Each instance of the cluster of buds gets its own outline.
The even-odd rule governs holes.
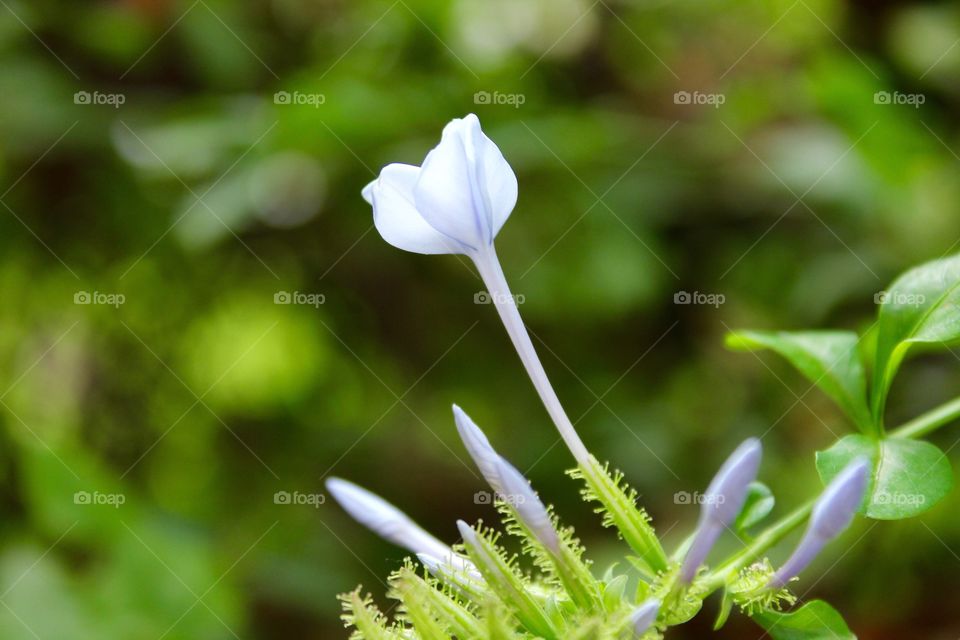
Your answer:
[[[619,476],[612,476],[589,453],[560,404],[526,330],[494,250],[494,240],[517,201],[517,178],[495,144],[483,133],[474,114],[447,124],[440,144],[427,155],[421,167],[391,163],[362,193],[373,208],[375,226],[387,242],[407,251],[425,254],[463,253],[474,262],[522,362],[557,429],[577,462],[579,476],[587,482],[586,498],[600,502],[606,524],[614,525],[634,551],[647,584],[633,599],[623,594],[626,576],[595,577],[570,531],[562,529],[521,472],[496,451],[484,433],[460,407],[453,406],[454,422],[465,447],[494,494],[510,531],[524,539],[525,550],[553,581],[531,584],[497,546],[494,535],[458,520],[462,546],[445,545],[388,502],[343,479],[327,479],[328,490],[350,515],[389,541],[413,553],[436,583],[453,599],[438,605],[433,615],[417,616],[418,603],[403,601],[414,628],[395,637],[418,638],[418,624],[429,625],[448,616],[453,627],[475,629],[474,615],[496,597],[523,630],[535,636],[560,640],[568,620],[591,621],[613,637],[658,638],[666,628],[690,617],[670,610],[677,594],[688,598],[704,580],[706,561],[717,540],[738,518],[761,466],[762,448],[758,439],[748,439],[727,459],[706,490],[696,530],[673,562],[667,557],[645,513],[635,506],[636,493],[625,489]],[[828,485],[812,509],[808,529],[793,554],[754,591],[780,592],[825,546],[849,525],[866,492],[870,465],[857,459]],[[353,614],[350,621],[366,620],[366,634],[379,623],[377,616],[366,618]]]

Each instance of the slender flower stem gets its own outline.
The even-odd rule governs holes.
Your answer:
[[[583,443],[565,412],[549,380],[523,322],[493,247],[474,256],[474,261],[511,340],[548,413],[555,424],[561,436],[577,461],[585,468],[589,462],[589,453]]]
[[[745,566],[758,559],[766,551],[807,520],[815,504],[816,500],[811,500],[772,525],[755,538],[748,546],[730,558],[713,572],[707,579],[706,585],[709,593],[723,586],[727,579]]]
[[[956,398],[906,423],[891,433],[890,437],[905,438],[919,438],[947,424],[960,417],[960,398]]]

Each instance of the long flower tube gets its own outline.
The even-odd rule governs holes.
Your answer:
[[[363,188],[363,196],[373,207],[375,226],[387,242],[401,249],[422,254],[460,254],[468,256],[474,262],[512,342],[536,390],[565,443],[579,463],[588,464],[589,453],[563,409],[527,332],[495,251],[494,239],[514,208],[517,197],[517,178],[495,144],[484,134],[476,115],[470,114],[462,119],[454,119],[444,128],[441,142],[427,154],[421,167],[394,163],[383,168],[378,178]]]

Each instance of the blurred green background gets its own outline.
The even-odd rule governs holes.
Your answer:
[[[0,4],[0,372],[0,637],[48,639],[342,638],[335,595],[362,583],[383,603],[384,579],[404,556],[349,520],[335,504],[285,504],[274,495],[322,496],[325,476],[340,475],[379,492],[447,541],[455,541],[454,519],[491,518],[492,509],[473,500],[482,486],[457,441],[449,404],[461,404],[581,534],[601,568],[622,551],[562,473],[570,464],[491,307],[473,303],[481,282],[462,259],[404,254],[381,241],[358,191],[389,161],[420,162],[448,120],[474,110],[519,175],[520,202],[496,245],[560,398],[595,454],[624,469],[669,542],[677,543],[696,520],[696,508],[677,503],[676,492],[701,490],[729,451],[746,436],[765,434],[764,480],[773,486],[780,514],[817,490],[812,453],[851,428],[825,398],[774,357],[727,353],[721,341],[728,328],[867,328],[875,314],[874,297],[901,269],[957,250],[960,214],[960,7],[953,3],[786,0],[738,3],[587,0],[253,0],[129,0],[74,2],[3,0]],[[805,575],[799,592],[832,600],[863,639],[960,636],[955,604],[960,551],[957,493],[918,519],[895,523],[860,522]],[[893,388],[892,424],[950,398],[960,382],[960,362],[949,354],[912,360]],[[721,295],[724,304],[674,304],[678,292]],[[760,637],[760,631],[740,618],[716,637]],[[671,637],[703,638],[712,617],[704,615]],[[948,427],[934,439],[949,450],[959,434]]]

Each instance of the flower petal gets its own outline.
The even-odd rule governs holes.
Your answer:
[[[464,119],[468,124],[468,131],[471,136],[477,174],[477,182],[484,191],[491,217],[491,230],[490,243],[495,238],[515,206],[518,194],[518,184],[516,176],[495,143],[482,132],[478,119],[475,115],[471,114]]]
[[[440,144],[427,154],[418,181],[414,188],[414,203],[426,221],[437,230],[470,246],[476,250],[491,244],[496,233],[504,223],[516,202],[517,188],[516,177],[497,147],[482,131],[477,117],[471,114],[464,118],[451,121],[444,129]]]
[[[465,249],[453,240],[438,231],[425,221],[414,205],[412,192],[421,170],[415,166],[396,163],[388,165],[382,169],[378,179],[367,185],[362,192],[363,197],[373,205],[375,227],[383,238],[392,245],[401,249],[422,254],[436,254],[463,253]]]

